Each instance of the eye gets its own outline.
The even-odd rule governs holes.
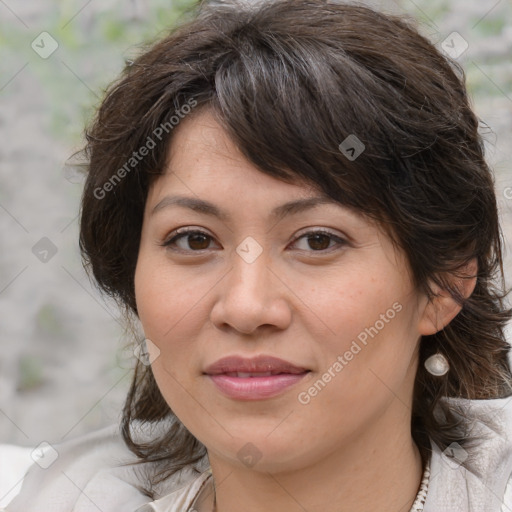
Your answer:
[[[197,252],[208,249],[210,241],[214,239],[211,236],[204,232],[196,229],[185,228],[183,229],[179,229],[172,233],[178,233],[175,235],[168,239],[163,243],[161,245],[180,252],[192,251]]]
[[[337,245],[342,246],[347,244],[346,240],[328,231],[322,230],[316,230],[305,233],[294,241],[294,245],[296,245],[298,241],[304,240],[309,248],[314,250],[311,251],[306,248],[299,248],[299,250],[304,250],[309,252],[323,252],[331,249]],[[334,241],[334,245],[330,244]]]
[[[207,233],[197,229],[185,228],[180,228],[172,233],[170,238],[165,241],[161,245],[177,252],[199,252],[210,249],[210,242],[214,239]],[[299,250],[310,252],[328,252],[337,246],[339,247],[347,244],[346,240],[328,231],[322,230],[316,230],[307,232],[294,240],[293,245],[297,246],[298,242],[305,241],[306,247],[299,247]]]

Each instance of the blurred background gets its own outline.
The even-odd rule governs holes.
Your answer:
[[[83,145],[83,130],[107,87],[142,43],[156,39],[180,19],[194,2],[183,0],[0,0],[0,442],[34,447],[43,441],[56,443],[118,420],[131,375],[130,337],[124,331],[122,319],[114,304],[104,299],[91,284],[83,271],[78,250],[78,211],[83,178],[66,160]],[[476,112],[484,124],[488,160],[494,170],[506,248],[507,285],[512,285],[512,82],[512,5],[509,0],[393,0],[363,2],[393,13],[409,13],[415,17],[421,32],[463,64]]]

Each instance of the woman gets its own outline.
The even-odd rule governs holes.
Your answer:
[[[511,316],[503,301],[501,241],[492,176],[484,158],[477,118],[469,106],[462,69],[446,58],[404,21],[367,8],[315,0],[282,0],[248,5],[206,5],[189,21],[137,58],[110,89],[87,133],[90,166],[83,196],[80,245],[89,268],[101,288],[119,301],[142,326],[144,342],[135,349],[138,361],[119,432],[112,427],[55,447],[60,457],[46,470],[34,465],[25,479],[24,488],[6,510],[199,511],[436,511],[503,511],[512,509],[512,388],[504,326]]]

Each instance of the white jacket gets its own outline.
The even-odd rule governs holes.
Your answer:
[[[124,444],[117,424],[53,446],[59,456],[46,470],[35,463],[29,468],[19,494],[3,510],[10,512],[89,512],[97,510],[104,512],[182,512],[191,511],[200,490],[208,491],[213,483],[206,456],[197,466],[189,466],[156,488],[157,500],[151,500],[136,487],[141,481],[140,466],[121,466],[123,462],[133,461],[134,457]],[[472,421],[472,434],[484,437],[477,444],[462,451],[457,446],[443,454],[434,443],[431,464],[431,475],[424,512],[512,512],[512,397],[493,400],[480,400],[448,399],[454,407],[459,407]],[[45,457],[54,457],[55,453],[51,450],[41,460],[44,467]],[[456,459],[466,459],[463,466]],[[147,431],[140,435],[151,436],[151,432]],[[456,460],[451,457],[455,452]]]

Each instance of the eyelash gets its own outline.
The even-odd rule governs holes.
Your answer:
[[[193,234],[197,234],[202,235],[213,240],[213,238],[207,233],[203,231],[195,229],[184,228],[175,231],[176,235],[168,239],[162,243],[160,245],[175,252],[182,253],[202,253],[209,249],[194,250],[190,249],[190,250],[181,249],[173,247],[177,240]],[[324,235],[329,237],[333,240],[336,241],[339,247],[346,245],[348,242],[342,238],[326,230],[315,230],[306,232],[296,238],[293,242],[294,243],[303,238],[314,235]],[[337,247],[331,247],[326,249],[306,251],[306,252],[321,253],[330,252]]]

